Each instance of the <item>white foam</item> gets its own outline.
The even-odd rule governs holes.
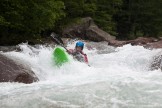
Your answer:
[[[149,66],[154,56],[159,53],[162,49],[152,50],[145,49],[141,46],[136,46],[126,45],[115,49],[110,53],[106,53],[104,48],[104,53],[98,53],[99,49],[95,49],[89,50],[85,47],[84,51],[88,54],[90,67],[83,63],[76,61],[66,64],[59,68],[54,65],[51,56],[53,51],[53,47],[47,47],[40,45],[39,48],[35,48],[26,44],[23,44],[19,47],[23,50],[20,52],[15,52],[15,51],[4,53],[6,55],[13,58],[19,59],[22,63],[30,65],[32,69],[39,78],[40,80],[39,82],[27,85],[16,83],[0,83],[1,88],[0,92],[0,96],[3,96],[0,100],[0,105],[3,107],[8,108],[11,106],[19,108],[22,107],[27,108],[31,106],[34,108],[43,107],[67,107],[73,107],[102,108],[113,107],[111,108],[129,107],[133,107],[137,108],[142,107],[160,107],[162,106],[161,102],[162,80],[161,81],[162,74],[160,69],[152,71],[149,70]],[[74,48],[75,42],[68,44],[68,48]],[[19,102],[23,103],[19,107]],[[105,50],[110,50],[108,48]],[[105,48],[107,47],[104,45]]]

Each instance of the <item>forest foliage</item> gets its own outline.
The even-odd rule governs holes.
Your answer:
[[[158,37],[162,35],[162,0],[0,0],[0,44],[6,43],[19,42],[24,40],[40,38],[41,34],[52,30],[55,31],[59,31],[65,26],[69,24],[78,19],[85,17],[92,17],[94,21],[99,27],[112,35],[116,36],[118,40],[119,39],[133,39],[140,36],[154,37]]]

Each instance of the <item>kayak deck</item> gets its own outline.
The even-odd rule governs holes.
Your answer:
[[[53,59],[56,65],[59,66],[63,65],[65,63],[70,61],[68,53],[66,52],[64,48],[60,47],[56,47],[53,52]]]

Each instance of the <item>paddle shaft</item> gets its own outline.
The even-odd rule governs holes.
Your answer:
[[[64,47],[66,51],[69,52],[69,51],[64,45],[62,40],[61,39],[59,40],[57,35],[55,33],[51,33],[51,35],[49,36],[51,36],[53,41],[57,44],[63,47],[63,49]],[[71,55],[75,58],[76,57],[71,54],[70,55]],[[88,66],[90,66],[89,63]],[[61,42],[62,42],[62,43],[61,44]]]
[[[59,41],[61,40],[59,40],[57,35],[55,33],[51,33],[51,35],[49,36],[51,36],[53,41],[57,44],[63,47],[63,49],[64,47],[67,52],[68,50],[64,45],[64,44]],[[62,39],[61,41],[63,42]]]

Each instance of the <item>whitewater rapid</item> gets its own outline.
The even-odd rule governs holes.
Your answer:
[[[90,67],[83,63],[76,61],[66,64],[59,68],[54,65],[51,56],[53,51],[53,47],[49,46],[41,45],[36,46],[38,47],[33,47],[27,44],[20,44],[21,52],[14,51],[8,52],[0,52],[7,56],[17,60],[22,63],[30,66],[40,81],[32,84],[12,83],[0,83],[0,108],[162,108],[162,74],[160,69],[151,71],[149,67],[152,61],[153,57],[162,51],[162,49],[156,49],[150,50],[145,48],[141,46],[137,46],[125,45],[125,46],[116,48],[109,46],[105,43],[96,43],[90,42],[85,45],[92,47],[85,47],[84,51],[88,55]],[[74,48],[75,42],[67,45],[68,48]]]

